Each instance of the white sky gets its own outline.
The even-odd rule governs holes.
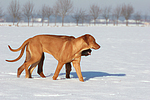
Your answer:
[[[99,5],[102,8],[106,6],[112,6],[113,9],[116,5],[117,5],[125,3],[126,4],[132,4],[135,10],[135,11],[139,11],[143,13],[143,14],[148,13],[150,14],[150,0],[72,0],[74,5],[74,8],[83,8],[87,10],[89,9],[90,5],[95,4]],[[32,1],[35,5],[35,9],[39,9],[42,5],[46,4],[47,5],[53,6],[57,0],[19,0],[20,4],[22,5],[28,1]],[[7,10],[8,5],[9,5],[12,0],[0,0],[0,6],[4,7],[2,8],[6,10]]]

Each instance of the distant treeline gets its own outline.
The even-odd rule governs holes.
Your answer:
[[[64,23],[76,23],[76,25],[85,23],[97,25],[95,24],[104,24],[108,25],[110,23],[117,25],[120,23],[125,23],[127,27],[130,19],[134,20],[134,23],[138,25],[143,22],[149,22],[149,18],[148,14],[142,15],[141,12],[135,12],[133,6],[130,4],[125,4],[117,5],[116,7],[112,8],[111,6],[107,6],[102,8],[100,6],[93,4],[94,5],[91,4],[90,8],[86,10],[81,8],[75,8],[73,5],[73,1],[69,0],[56,0],[55,4],[52,6],[46,5],[46,4],[41,7],[40,10],[36,10],[35,7],[35,6],[32,2],[28,1],[25,4],[21,5],[20,6],[19,0],[12,0],[8,6],[6,11],[5,13],[1,4],[0,7],[0,21],[13,22],[13,25],[16,21],[17,22],[17,26],[20,22],[28,22],[28,27],[30,23],[32,23],[39,22],[43,23],[47,23],[49,27],[49,23],[55,23],[55,26],[58,22],[60,23],[61,22],[63,27]]]

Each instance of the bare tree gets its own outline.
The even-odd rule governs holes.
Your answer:
[[[46,16],[48,19],[48,27],[49,25],[50,17],[53,13],[53,9],[51,7],[47,6],[46,5],[45,14],[46,12]]]
[[[58,9],[59,13],[59,14],[62,18],[62,26],[64,26],[64,20],[65,16],[72,12],[73,8],[73,2],[70,0],[57,0],[56,4],[57,4],[59,11]]]
[[[44,5],[43,4],[42,9],[40,12],[42,17],[42,25],[43,27],[44,19],[46,16],[46,6]]]
[[[32,16],[33,12],[34,4],[29,1],[28,2],[24,4],[22,9],[23,13],[25,16],[26,18],[27,16],[28,22],[28,27],[29,25],[29,21]]]
[[[134,19],[135,19],[137,25],[139,25],[141,18],[141,13],[140,12],[136,12],[134,15]]]
[[[118,25],[118,20],[121,15],[121,6],[119,5],[118,4],[112,13],[114,13],[112,15],[114,16],[114,20],[115,18],[117,23],[115,24]]]
[[[115,26],[116,18],[115,19],[115,15],[116,14],[112,13],[112,16],[111,16],[114,27]]]
[[[89,24],[89,26],[90,26],[92,18],[92,16],[91,15],[87,15],[86,18],[86,19]]]
[[[106,25],[108,25],[108,20],[110,16],[111,8],[112,7],[105,7],[102,12],[102,16],[104,17],[106,21]]]
[[[134,11],[133,6],[129,4],[127,5],[123,4],[122,8],[122,12],[121,13],[124,17],[126,20],[126,26],[128,26],[128,20],[131,16],[131,15]]]
[[[8,7],[8,11],[11,16],[13,16],[13,24],[14,26],[14,22],[17,16],[18,16],[18,12],[20,11],[20,6],[19,1],[17,2],[16,0],[14,1],[12,0]]]
[[[81,16],[82,24],[82,26],[87,17],[86,12],[85,10],[81,10],[80,14]]]
[[[81,9],[77,9],[72,17],[74,20],[75,18],[75,20],[77,24],[78,27],[78,23],[81,19],[82,23],[82,26],[87,17],[86,12],[85,10]]]
[[[96,19],[98,18],[101,11],[99,7],[96,5],[92,5],[90,8],[90,15],[93,17],[94,21],[94,25],[96,25]]]
[[[35,18],[36,18],[38,14],[36,10],[33,10],[33,12],[31,17],[32,21],[31,19],[32,23],[32,28],[33,26],[34,21],[35,23]]]
[[[148,14],[146,12],[144,16],[144,21],[147,22],[148,16]]]
[[[86,12],[80,8],[81,9],[77,9],[72,17],[76,22],[76,23],[78,27],[78,24],[80,20],[80,19],[84,19],[81,17],[83,17],[83,13]]]
[[[55,17],[55,27],[56,25],[57,17],[59,13],[59,9],[57,3],[53,6],[53,13]]]
[[[76,22],[77,27],[78,25],[78,23],[80,19],[81,16],[80,13],[81,8],[80,10],[78,9],[74,12],[74,16],[73,14],[72,17]]]
[[[2,7],[0,7],[0,17],[1,19],[4,15],[4,13]]]
[[[17,23],[17,27],[22,17],[22,15],[21,11],[19,11],[16,17],[18,21]]]

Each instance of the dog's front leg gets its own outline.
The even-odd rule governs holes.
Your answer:
[[[77,74],[80,81],[84,82],[83,77],[81,72],[80,63],[81,57],[77,58],[75,58],[72,62]]]
[[[64,64],[65,63],[60,62],[59,61],[55,72],[53,78],[53,80],[56,80],[58,76],[60,71],[62,68]]]

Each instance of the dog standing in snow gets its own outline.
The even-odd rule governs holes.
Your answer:
[[[38,35],[28,39],[17,49],[16,50],[12,49],[11,49],[10,45],[9,47],[11,51],[17,51],[21,50],[21,54],[23,55],[25,47],[26,47],[26,55],[28,55],[25,62],[24,62],[22,66],[18,68],[17,76],[19,77],[23,70],[25,69],[26,75],[25,77],[28,78],[34,69],[41,59],[43,51],[44,52],[46,52],[54,56],[55,59],[58,60],[58,64],[55,72],[53,78],[53,80],[56,80],[58,76],[61,69],[62,69],[63,65],[69,62],[72,62],[77,74],[80,81],[84,81],[82,75],[80,66],[81,54],[82,51],[86,50],[91,48],[96,50],[100,48],[100,46],[96,43],[95,38],[91,35],[88,34],[84,35],[74,39],[69,39],[68,36],[47,35]],[[28,69],[30,65],[32,65],[31,70],[30,74],[28,70]],[[22,56],[17,57],[20,59]],[[5,60],[8,61],[10,60]]]

